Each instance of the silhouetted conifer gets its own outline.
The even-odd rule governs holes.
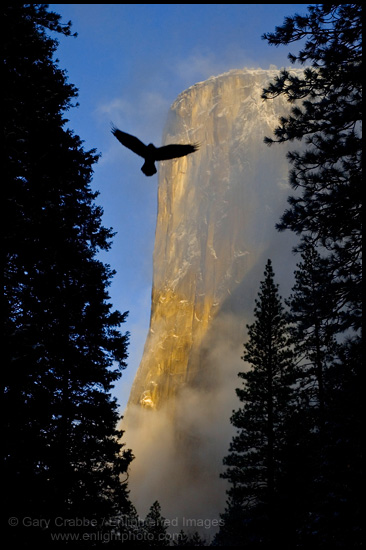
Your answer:
[[[188,536],[182,529],[178,534],[173,540],[173,546],[182,546],[186,547],[191,545]]]
[[[17,518],[18,526],[10,528],[10,535],[24,547],[49,540],[51,531],[69,533],[86,532],[95,534],[101,527],[101,521],[129,508],[126,485],[120,482],[120,475],[126,472],[133,455],[118,442],[122,434],[116,428],[119,417],[117,405],[109,392],[126,364],[128,336],[118,330],[127,315],[112,310],[107,289],[114,271],[97,259],[98,250],[108,250],[113,233],[101,225],[102,209],[94,203],[97,196],[90,188],[93,166],[97,160],[96,151],[85,151],[79,138],[66,128],[64,114],[78,93],[52,59],[58,43],[50,33],[71,34],[70,23],[62,25],[58,15],[47,10],[48,6],[40,4],[11,4],[4,6],[3,35],[5,65],[3,75],[5,154],[3,188],[3,243],[4,287],[3,410],[4,485],[2,489],[8,515]],[[79,525],[65,524],[66,519],[79,520]],[[47,528],[36,525],[42,519],[49,522]],[[31,528],[24,524],[24,518],[33,523]]]
[[[290,298],[286,301],[289,308],[289,314],[288,319],[291,324],[291,331],[293,339],[296,344],[296,353],[299,364],[298,375],[298,393],[302,391],[305,406],[315,412],[314,425],[319,429],[324,425],[327,389],[326,388],[326,371],[336,356],[338,348],[334,333],[338,330],[333,326],[334,310],[338,304],[336,294],[333,290],[333,280],[329,269],[328,260],[321,255],[309,244],[301,254],[302,260],[297,266],[295,273],[295,281]]]
[[[205,546],[207,545],[205,541],[200,535],[197,531],[192,534],[188,534],[181,530],[178,534],[178,536],[173,537],[173,546],[186,546],[184,547],[193,546]]]
[[[337,328],[334,322],[334,310],[337,306],[337,296],[333,289],[333,279],[326,259],[322,257],[309,245],[302,254],[302,260],[295,273],[295,284],[289,300],[291,329],[298,360],[297,383],[298,406],[290,422],[288,444],[284,458],[287,463],[288,474],[283,491],[290,496],[293,503],[290,515],[298,533],[296,544],[330,546],[335,539],[340,548],[355,547],[360,543],[360,532],[361,518],[359,505],[361,498],[358,480],[362,473],[360,429],[361,406],[360,371],[359,344],[357,338],[336,341]],[[300,499],[291,486],[302,490]]]
[[[231,422],[237,429],[224,462],[227,468],[222,477],[229,481],[228,500],[226,512],[222,517],[225,523],[217,538],[221,545],[237,545],[253,543],[273,543],[281,539],[282,518],[279,503],[278,488],[283,475],[282,456],[286,441],[286,425],[293,398],[292,385],[294,381],[292,354],[289,345],[286,316],[274,277],[271,261],[268,260],[265,271],[265,278],[261,284],[254,312],[255,322],[247,327],[249,339],[244,346],[245,352],[242,359],[249,364],[248,370],[238,374],[243,380],[243,387],[235,390],[243,406],[232,415]]]
[[[262,95],[266,100],[283,94],[294,106],[290,116],[283,117],[273,139],[266,138],[268,143],[298,140],[302,142],[302,151],[293,151],[288,156],[293,168],[290,174],[290,182],[295,193],[289,200],[290,207],[284,214],[278,229],[290,229],[301,237],[297,251],[305,252],[291,301],[292,319],[295,323],[296,346],[300,353],[299,384],[313,382],[302,395],[308,402],[301,411],[298,421],[309,430],[305,438],[298,438],[299,452],[308,457],[313,476],[303,462],[305,477],[309,482],[304,495],[305,504],[297,546],[356,548],[361,546],[361,526],[359,481],[362,477],[360,431],[361,408],[360,377],[361,340],[360,333],[362,302],[362,228],[361,224],[362,190],[361,158],[362,154],[362,4],[318,4],[308,7],[308,15],[287,17],[283,25],[264,35],[270,44],[285,45],[302,40],[300,53],[289,55],[291,62],[305,65],[303,76],[284,69]],[[312,419],[307,413],[312,410],[316,412]]]
[[[161,507],[158,501],[155,501],[151,507],[145,519],[145,527],[147,546],[170,546],[170,541],[169,535],[167,532],[167,523],[165,519],[161,513]]]
[[[288,156],[293,168],[290,174],[290,183],[296,193],[289,198],[290,208],[285,212],[279,225],[279,230],[290,229],[301,237],[299,249],[311,242],[313,246],[322,247],[328,259],[330,271],[333,275],[333,289],[339,306],[333,310],[334,320],[342,330],[360,328],[362,299],[361,280],[362,228],[362,95],[363,72],[362,67],[362,4],[318,4],[308,7],[308,15],[297,15],[286,18],[283,26],[277,27],[275,32],[263,35],[268,42],[277,46],[303,40],[301,50],[297,55],[289,54],[291,62],[305,65],[303,76],[285,69],[263,93],[265,99],[283,95],[292,103],[296,102],[290,115],[281,118],[280,125],[275,131],[275,139],[266,138],[268,143],[300,140],[305,146],[302,150],[290,152]]]

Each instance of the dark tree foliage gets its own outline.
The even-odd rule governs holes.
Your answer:
[[[302,261],[295,272],[295,284],[289,300],[291,329],[298,360],[297,390],[300,407],[294,412],[298,426],[292,423],[286,456],[289,474],[283,490],[291,495],[291,486],[301,488],[301,501],[292,490],[292,520],[297,530],[297,546],[356,548],[361,544],[360,481],[362,475],[361,446],[361,370],[360,346],[357,338],[338,341],[334,336],[337,330],[333,322],[333,310],[337,305],[337,295],[332,292],[333,282],[327,260],[311,247],[302,252]],[[291,464],[296,464],[298,468],[291,468]],[[302,453],[296,452],[296,446]]]
[[[273,139],[266,139],[268,143],[301,140],[303,148],[288,155],[293,168],[290,174],[290,182],[296,194],[289,198],[290,207],[284,214],[278,228],[292,230],[301,237],[297,250],[303,252],[303,261],[296,274],[296,282],[290,302],[295,341],[301,367],[298,380],[299,387],[313,378],[314,384],[301,394],[305,399],[298,421],[309,428],[297,442],[308,462],[302,462],[303,478],[309,482],[304,491],[305,508],[298,526],[298,546],[353,548],[361,547],[360,481],[363,471],[361,464],[361,350],[360,327],[362,299],[361,294],[362,227],[361,222],[362,193],[361,186],[362,58],[362,4],[321,4],[309,6],[307,15],[286,18],[283,26],[263,36],[270,44],[281,45],[302,40],[303,46],[297,55],[289,55],[291,62],[305,65],[303,76],[286,70],[262,93],[265,100],[284,94],[294,105],[291,115],[282,118]]]
[[[284,439],[276,460],[280,474],[273,494],[277,520],[276,527],[285,527],[279,533],[278,546],[282,548],[362,548],[361,490],[363,473],[360,419],[362,398],[360,320],[361,306],[361,117],[362,68],[361,63],[361,4],[323,4],[309,6],[307,15],[287,17],[283,26],[263,36],[270,44],[279,45],[301,41],[299,55],[289,54],[291,62],[305,65],[303,71],[282,70],[277,78],[262,94],[266,100],[283,95],[294,105],[291,114],[281,118],[274,139],[265,138],[268,144],[297,140],[302,142],[300,151],[293,151],[288,155],[291,163],[290,182],[295,192],[289,199],[290,208],[284,213],[278,230],[290,229],[301,237],[296,252],[301,252],[302,259],[295,272],[295,284],[287,304],[290,309],[287,319],[296,366],[290,369],[293,375],[283,427]],[[245,400],[245,407],[233,415],[234,425],[241,428],[231,446],[231,453],[224,463],[232,468],[224,475],[231,483],[228,506],[223,518],[227,521],[216,540],[221,545],[243,545],[247,548],[268,547],[270,530],[263,495],[269,494],[265,461],[258,470],[267,434],[262,418],[266,408],[258,406],[258,396],[266,395],[267,387],[263,379],[248,371],[246,380],[247,386],[239,397]],[[267,348],[260,339],[253,350],[263,355]],[[249,501],[258,502],[260,497],[263,503],[248,510]],[[262,474],[261,491],[253,492]],[[252,361],[255,356],[248,347],[246,357]],[[249,342],[256,335],[252,328]]]
[[[334,336],[336,331],[332,319],[332,312],[337,302],[336,295],[332,291],[333,283],[327,260],[311,247],[307,247],[302,254],[302,260],[297,266],[293,291],[287,303],[290,308],[288,317],[298,363],[296,387],[298,402],[288,425],[288,444],[283,458],[287,475],[282,489],[292,504],[288,515],[297,532],[296,543],[299,547],[324,547],[335,546],[343,548],[358,546],[360,520],[358,479],[361,475],[360,440],[361,392],[357,387],[360,367],[356,339],[352,344],[347,341],[339,343]]]
[[[144,526],[146,535],[145,539],[147,542],[147,546],[157,547],[168,546],[170,545],[169,540],[169,536],[167,532],[167,524],[165,519],[161,513],[161,507],[158,501],[155,501],[151,507],[145,519]]]
[[[300,367],[298,371],[298,392],[304,400],[303,405],[312,410],[315,415],[314,422],[318,428],[324,424],[326,403],[327,399],[326,376],[327,370],[337,356],[338,346],[334,336],[336,329],[333,323],[333,312],[337,305],[336,297],[332,290],[332,276],[328,268],[328,260],[324,258],[312,247],[308,246],[301,254],[302,261],[298,264],[295,273],[295,281],[290,298],[286,302],[289,307],[288,319],[293,340],[296,344],[296,354]]]
[[[173,546],[185,546],[183,547],[191,546],[190,542],[189,537],[183,530],[180,530],[177,537],[173,540]]]
[[[268,260],[254,311],[255,322],[248,327],[248,342],[244,345],[245,351],[242,359],[249,364],[249,370],[238,374],[243,380],[243,387],[235,391],[243,404],[242,408],[234,412],[230,421],[237,429],[237,434],[233,439],[229,449],[230,453],[224,460],[227,470],[222,476],[230,481],[228,507],[223,517],[225,524],[218,539],[224,544],[237,545],[252,542],[274,544],[276,540],[282,539],[278,501],[278,491],[283,473],[282,462],[283,449],[286,443],[286,424],[293,398],[294,367],[288,339],[287,322],[278,287],[274,282],[274,275],[271,261]]]
[[[188,534],[181,530],[173,539],[173,546],[187,547],[196,546],[207,546],[205,540],[200,536],[198,532],[194,532],[193,534]]]
[[[93,166],[98,159],[94,151],[85,151],[79,138],[66,128],[64,114],[78,93],[52,58],[58,45],[51,32],[71,35],[70,24],[62,25],[59,16],[41,4],[14,4],[5,6],[3,24],[4,61],[4,136],[5,150],[2,221],[3,225],[2,261],[4,268],[4,297],[3,398],[4,495],[8,514],[18,518],[19,526],[9,531],[25,545],[48,539],[55,517],[96,519],[98,525],[102,517],[109,517],[129,507],[126,486],[120,482],[120,475],[126,472],[132,456],[118,441],[122,434],[116,428],[119,417],[116,401],[111,398],[110,391],[126,364],[128,337],[118,329],[127,315],[112,310],[107,290],[114,272],[96,258],[98,250],[108,250],[113,233],[101,224],[102,209],[94,203],[97,196],[90,188]],[[24,517],[50,519],[49,529],[22,528]]]
[[[290,174],[290,182],[296,193],[289,198],[290,207],[284,214],[278,229],[290,229],[301,236],[300,250],[303,243],[323,248],[327,255],[334,281],[333,290],[337,298],[337,306],[334,310],[334,320],[345,330],[351,327],[357,330],[360,326],[361,304],[361,208],[362,202],[361,169],[362,140],[361,133],[362,109],[362,4],[316,4],[308,7],[308,15],[287,17],[282,27],[277,27],[274,33],[268,33],[263,36],[270,44],[278,46],[302,40],[303,47],[297,55],[289,54],[291,62],[305,65],[303,77],[288,70],[282,70],[279,76],[262,94],[266,100],[282,94],[294,104],[291,115],[281,118],[280,125],[275,132],[275,139],[266,138],[267,143],[301,140],[305,146],[304,150],[290,152],[288,156],[293,168]]]

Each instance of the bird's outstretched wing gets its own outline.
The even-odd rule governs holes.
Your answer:
[[[119,140],[121,144],[128,148],[141,157],[146,158],[147,146],[136,137],[122,131],[118,129],[112,125],[111,131],[115,137]]]
[[[199,146],[198,144],[172,144],[164,146],[155,149],[154,156],[157,161],[167,160],[180,157],[185,156],[198,150]]]

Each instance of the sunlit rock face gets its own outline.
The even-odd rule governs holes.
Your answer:
[[[289,234],[278,234],[274,227],[286,207],[288,170],[285,145],[275,145],[270,148],[263,143],[264,136],[272,136],[280,116],[289,112],[288,104],[281,98],[264,102],[261,98],[262,89],[278,72],[270,70],[235,70],[192,86],[181,94],[171,107],[165,131],[164,143],[200,143],[200,150],[186,157],[160,163],[156,236],[154,252],[154,272],[150,328],[141,362],[132,389],[125,417],[127,445],[132,448],[136,458],[132,465],[130,480],[132,499],[137,506],[149,506],[157,499],[162,504],[164,517],[218,517],[225,507],[225,486],[219,476],[232,434],[229,420],[233,409],[240,407],[234,389],[241,384],[236,374],[245,368],[241,357],[246,336],[246,324],[252,321],[254,303],[267,259],[271,257],[281,291],[291,278],[293,263]]]
[[[282,100],[264,101],[260,98],[263,88],[274,75],[275,71],[253,70],[237,70],[196,84],[181,94],[171,108],[165,132],[165,143],[180,142],[200,143],[200,151],[183,158],[161,163],[159,177],[158,214],[154,255],[154,275],[151,312],[151,323],[143,358],[131,391],[130,402],[148,408],[157,409],[180,392],[185,385],[195,384],[208,373],[209,380],[214,374],[204,359],[212,345],[223,339],[229,344],[240,336],[243,341],[245,325],[241,322],[224,334],[214,331],[215,321],[232,313],[243,321],[253,304],[253,270],[263,272],[266,253],[273,240],[274,226],[285,206],[288,169],[284,147],[263,145],[264,136],[271,136],[280,116],[289,109]]]

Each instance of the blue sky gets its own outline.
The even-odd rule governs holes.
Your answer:
[[[140,171],[141,159],[120,145],[110,132],[110,123],[148,143],[160,144],[169,107],[183,90],[194,84],[232,69],[281,67],[290,65],[287,58],[289,51],[298,52],[298,44],[276,48],[260,38],[264,32],[270,32],[283,23],[285,17],[297,13],[306,14],[308,4],[50,4],[48,9],[61,15],[63,23],[71,20],[78,37],[58,37],[60,43],[56,54],[60,68],[67,70],[69,81],[79,89],[79,107],[68,111],[69,126],[84,142],[85,149],[96,149],[101,158],[95,167],[92,187],[100,192],[97,202],[104,210],[103,224],[117,232],[111,250],[100,258],[117,271],[110,288],[111,301],[115,310],[129,311],[129,317],[123,328],[131,333],[128,366],[114,390],[123,411],[128,399],[130,388],[141,358],[149,324],[152,277],[152,259],[156,221],[158,175],[148,178]]]

